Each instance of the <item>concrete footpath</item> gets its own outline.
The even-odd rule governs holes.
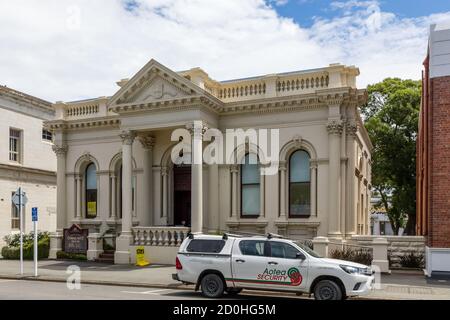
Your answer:
[[[19,261],[0,260],[0,279],[18,279],[65,282],[72,273],[67,269],[71,266],[79,266],[81,273],[81,284],[115,285],[139,287],[166,288],[188,290],[193,290],[193,286],[184,285],[177,281],[172,280],[171,274],[175,272],[175,266],[158,265],[151,265],[143,268],[134,266],[113,265],[91,262],[45,260],[39,262],[39,275],[36,279],[33,275],[33,262],[27,260],[24,264],[24,276],[19,275]],[[381,280],[381,289],[374,290],[363,299],[378,299],[435,300],[450,300],[450,281],[429,281],[419,271],[393,271],[391,275],[382,275]]]

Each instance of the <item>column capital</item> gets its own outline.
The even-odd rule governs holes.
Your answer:
[[[202,121],[193,121],[193,122],[186,124],[186,129],[195,137],[197,137],[202,138],[204,133],[208,129],[207,126],[204,125]]]
[[[348,120],[345,125],[346,125],[346,130],[347,136],[350,136],[355,137],[358,129],[358,123],[353,119],[349,120]]]
[[[156,141],[156,139],[154,136],[148,135],[140,135],[139,134],[138,139],[145,150],[152,150],[155,145]]]
[[[57,157],[61,156],[65,156],[67,152],[68,148],[68,146],[66,145],[54,145],[53,144],[52,149],[55,153]]]
[[[310,163],[310,169],[316,169],[318,168],[318,164],[317,160],[311,160]]]
[[[341,135],[343,129],[344,123],[341,119],[330,119],[332,120],[328,120],[327,126],[327,130],[329,134],[337,135]]]
[[[237,164],[232,164],[231,166],[230,164],[230,169],[231,173],[237,173],[239,170],[239,165]]]
[[[286,161],[282,160],[284,161],[279,161],[279,171],[286,171],[287,168]]]
[[[168,174],[168,167],[161,167],[161,172],[162,176],[167,176]]]
[[[122,140],[122,143],[126,145],[132,145],[136,136],[136,135],[133,131],[127,130],[123,130],[119,135],[119,136]]]

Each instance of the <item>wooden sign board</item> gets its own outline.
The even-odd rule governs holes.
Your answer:
[[[88,229],[82,229],[79,225],[74,224],[69,228],[64,230],[64,234],[63,243],[64,241],[63,250],[67,253],[86,254],[88,249]]]

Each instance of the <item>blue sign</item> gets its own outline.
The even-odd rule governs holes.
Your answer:
[[[38,209],[37,207],[33,207],[32,210],[32,220],[33,222],[38,221]]]

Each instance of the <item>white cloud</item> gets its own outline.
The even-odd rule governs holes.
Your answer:
[[[291,19],[280,17],[267,1],[259,0],[232,0],[222,1],[200,0],[75,0],[71,2],[56,0],[16,0],[0,2],[0,83],[52,101],[79,99],[113,94],[117,88],[114,81],[131,76],[152,57],[173,69],[180,70],[200,66],[217,80],[325,66],[334,62],[358,65],[362,71],[358,83],[360,88],[389,76],[418,79],[426,50],[428,26],[431,22],[450,19],[450,12],[412,19],[400,18],[391,13],[381,11],[377,1],[354,1],[336,2],[331,6],[337,12],[334,19],[317,18],[311,28],[302,28]]]

